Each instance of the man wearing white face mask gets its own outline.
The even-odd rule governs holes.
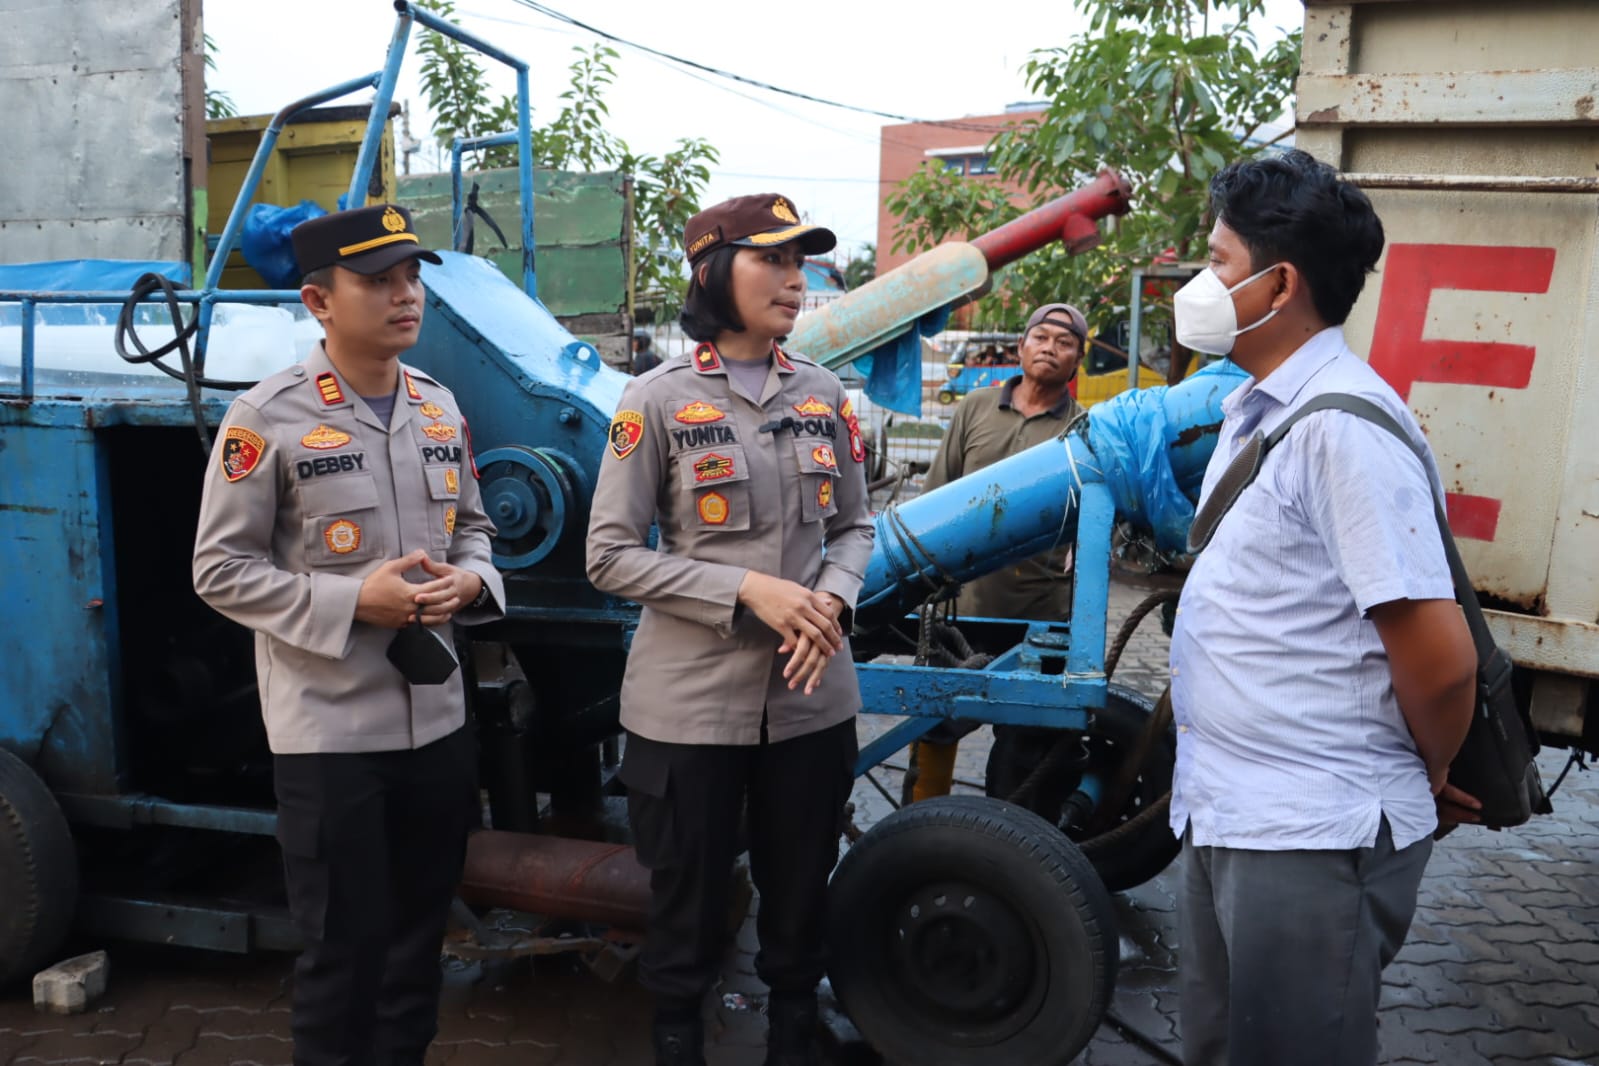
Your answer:
[[[1382,429],[1342,410],[1312,414],[1281,441],[1220,523],[1185,583],[1172,640],[1170,682],[1179,737],[1170,826],[1184,842],[1184,886],[1180,897],[1182,1025],[1186,1064],[1371,1066],[1377,1058],[1376,1012],[1383,969],[1404,942],[1439,814],[1460,822],[1475,801],[1447,785],[1447,769],[1470,724],[1476,658],[1432,515],[1438,472]],[[1202,491],[1202,504],[1240,447],[1256,430],[1268,433],[1314,396],[1350,392],[1381,406],[1425,450],[1425,438],[1404,401],[1347,347],[1341,327],[1384,245],[1381,224],[1365,195],[1304,152],[1232,164],[1213,179],[1209,267],[1174,298],[1177,339],[1192,349],[1231,356],[1253,378],[1224,402],[1225,421]]]

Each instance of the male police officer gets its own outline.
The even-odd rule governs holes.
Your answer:
[[[195,590],[216,610],[255,631],[258,686],[275,771],[278,817],[290,908],[306,946],[295,970],[292,1022],[295,1064],[420,1064],[437,1029],[438,949],[477,806],[475,746],[465,723],[464,688],[448,638],[450,621],[479,622],[503,613],[503,587],[490,559],[491,524],[482,507],[463,420],[450,391],[397,359],[416,342],[424,306],[419,260],[441,261],[420,246],[405,209],[379,204],[301,223],[291,236],[305,282],[300,295],[327,335],[305,362],[274,374],[237,399],[226,416],[204,486],[194,562]]]

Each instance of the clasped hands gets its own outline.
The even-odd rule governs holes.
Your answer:
[[[750,610],[765,624],[781,636],[778,655],[793,653],[782,673],[792,691],[801,685],[806,696],[814,692],[831,657],[843,648],[844,635],[839,619],[845,607],[844,601],[834,594],[814,591],[798,583],[749,570],[742,580],[737,593],[738,602]]]
[[[385,628],[400,629],[418,617],[424,625],[433,626],[449,621],[457,611],[474,600],[482,586],[482,578],[474,572],[446,563],[434,562],[426,551],[419,550],[381,564],[363,580],[354,616],[356,620]],[[421,583],[413,583],[404,577],[404,572],[418,566],[434,579]]]

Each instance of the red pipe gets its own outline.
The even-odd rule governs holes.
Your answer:
[[[640,932],[646,928],[650,898],[649,871],[639,863],[632,847],[581,840],[483,829],[469,837],[465,870],[459,896],[469,904],[509,907],[548,916],[595,922]]]
[[[970,242],[984,254],[990,270],[996,270],[1059,239],[1066,239],[1074,250],[1080,250],[1083,241],[1082,220],[1092,221],[1111,215],[1122,215],[1130,210],[1131,186],[1118,172],[1106,168],[1090,184],[1056,199]]]

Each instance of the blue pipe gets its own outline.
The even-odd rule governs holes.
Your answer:
[[[244,222],[245,216],[258,188],[264,168],[282,130],[293,117],[302,111],[378,83],[382,75],[375,73],[347,81],[292,103],[278,112],[267,126],[242,184],[207,271],[204,288],[213,290],[219,288],[221,274]],[[110,302],[121,302],[125,295]]]
[[[379,76],[367,126],[358,155],[346,201],[346,208],[352,209],[364,206],[372,172],[378,158],[383,133],[387,124],[388,114],[408,40],[411,24],[411,14],[404,6],[396,5],[400,13],[386,55],[384,68]]]
[[[33,299],[25,298],[21,302],[21,395],[24,400],[32,400],[35,387],[34,370],[35,310],[36,304]]]

